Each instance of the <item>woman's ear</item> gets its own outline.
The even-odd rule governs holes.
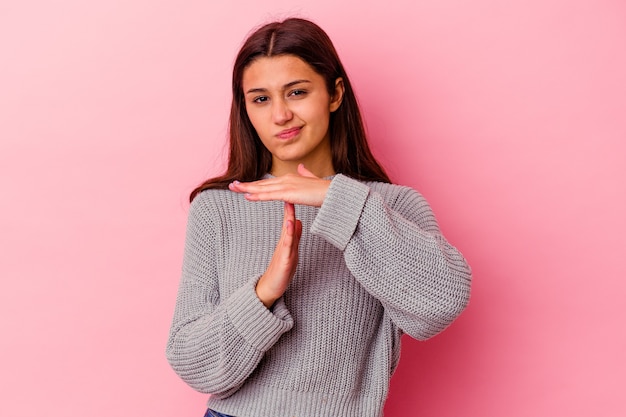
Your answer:
[[[345,90],[343,79],[339,76],[335,81],[334,93],[331,98],[330,105],[330,112],[336,111],[340,106],[342,102]]]

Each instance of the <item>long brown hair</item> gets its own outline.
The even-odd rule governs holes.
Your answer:
[[[190,196],[191,202],[199,192],[208,189],[227,189],[229,183],[235,180],[246,182],[257,180],[270,171],[272,159],[270,152],[265,148],[250,121],[246,111],[242,84],[243,74],[246,68],[257,58],[284,55],[294,55],[307,63],[324,78],[330,96],[334,95],[336,78],[342,77],[345,90],[342,103],[338,109],[331,114],[329,129],[331,141],[332,163],[335,171],[359,180],[387,182],[391,182],[385,171],[374,157],[368,145],[365,131],[357,101],[345,70],[329,37],[320,27],[310,21],[298,18],[290,18],[280,22],[275,22],[264,25],[250,35],[243,44],[235,60],[232,79],[232,91],[233,97],[230,114],[229,131],[229,157],[226,171],[223,175],[209,179],[194,189]]]

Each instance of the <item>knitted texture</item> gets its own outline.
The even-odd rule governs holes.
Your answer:
[[[190,208],[182,274],[166,355],[175,372],[194,389],[211,395],[207,404],[214,410],[238,417],[380,417],[388,391],[389,381],[399,359],[401,334],[406,333],[421,341],[442,331],[463,311],[469,299],[471,275],[469,267],[461,254],[443,238],[429,205],[419,193],[407,187],[375,182],[364,183],[339,174],[333,178],[322,208],[296,206],[296,216],[303,224],[297,270],[289,288],[270,310],[256,296],[255,285],[268,266],[280,234],[283,217],[283,202],[249,202],[240,194],[225,190],[207,190],[197,195]]]

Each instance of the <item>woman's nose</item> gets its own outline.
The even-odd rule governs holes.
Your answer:
[[[287,104],[284,100],[274,100],[272,104],[272,119],[275,124],[281,125],[287,122],[292,119],[293,115]]]

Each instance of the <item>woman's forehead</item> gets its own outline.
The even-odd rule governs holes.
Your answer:
[[[300,58],[293,55],[278,55],[280,56],[262,57],[256,59],[245,68],[243,75],[243,88],[245,92],[251,89],[280,89],[299,80],[310,82],[324,81],[322,77],[314,71],[310,65]]]

